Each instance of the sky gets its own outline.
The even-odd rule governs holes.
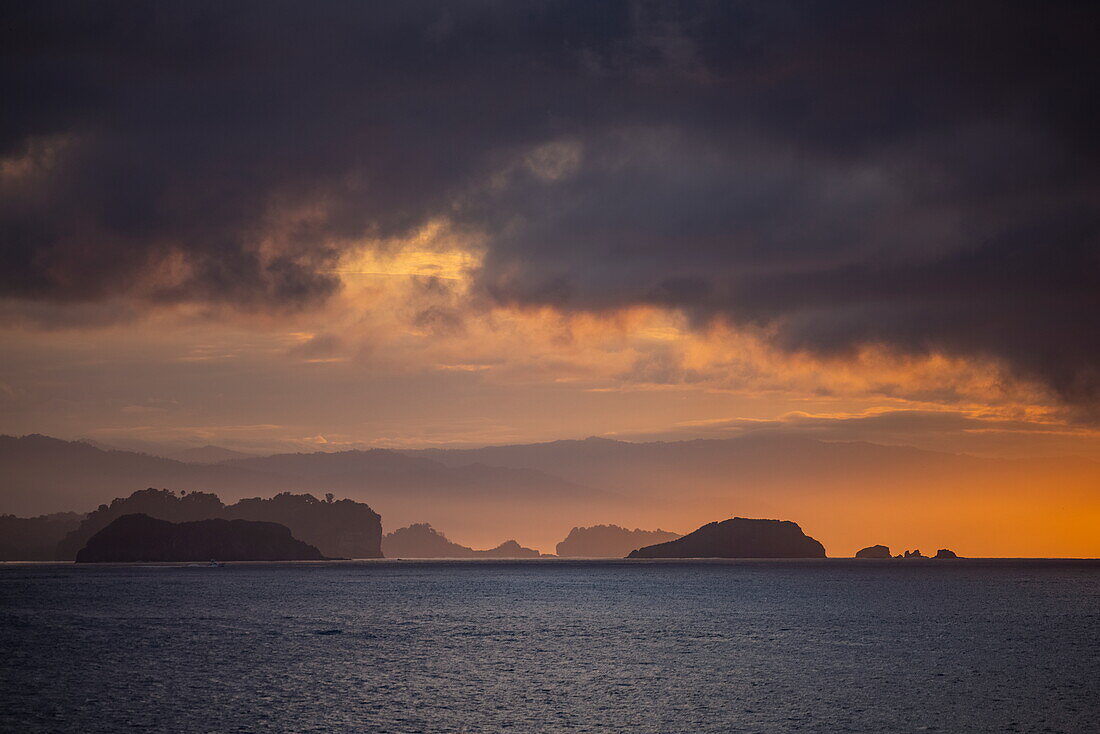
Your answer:
[[[474,446],[602,436],[632,441],[724,437],[762,431],[1008,457],[1077,455],[1100,460],[1100,150],[1095,6],[1061,2],[402,2],[36,2],[5,3],[0,46],[0,432],[94,439],[111,445],[220,446],[254,453],[372,447]]]

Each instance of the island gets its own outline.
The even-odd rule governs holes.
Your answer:
[[[72,560],[92,536],[109,525],[112,521],[125,515],[139,513],[163,520],[181,522],[214,519],[261,521],[286,525],[295,537],[318,548],[325,556],[347,558],[381,558],[381,517],[366,504],[348,499],[337,500],[331,493],[320,499],[310,494],[280,493],[270,498],[248,498],[226,506],[216,494],[196,491],[178,493],[165,489],[148,488],[100,506],[88,515],[58,543],[56,558]]]
[[[873,545],[859,550],[855,555],[856,558],[874,559],[888,559],[892,557],[888,546],[882,545]]]
[[[627,558],[825,558],[825,550],[820,542],[804,534],[799,525],[793,522],[768,519],[752,519],[737,517],[719,522],[712,522],[681,538],[632,551]]]
[[[382,550],[387,558],[532,558],[541,556],[539,551],[521,546],[514,540],[509,540],[492,549],[484,550],[477,550],[455,543],[427,523],[416,523],[407,527],[396,530],[384,536],[382,543]]]
[[[948,549],[939,549],[934,557],[936,559],[957,559],[960,557],[955,553]]]
[[[629,529],[615,525],[597,525],[588,527],[574,527],[563,541],[556,545],[557,557],[622,558],[636,549],[677,539],[679,534],[659,529],[655,530]]]
[[[117,562],[157,562],[222,561],[271,561],[326,560],[318,549],[295,538],[286,526],[270,522],[216,519],[174,523],[138,513],[117,518],[90,538],[86,546],[76,554],[76,563]]]

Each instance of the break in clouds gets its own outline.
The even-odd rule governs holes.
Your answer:
[[[485,257],[474,278],[480,293],[502,304],[599,311],[647,303],[685,311],[699,326],[717,320],[758,327],[783,349],[839,355],[869,343],[916,355],[935,351],[1000,360],[1020,377],[1039,380],[1072,404],[1094,407],[1100,395],[1100,152],[1095,8],[1085,3],[645,3],[49,3],[6,4],[1,31],[0,296],[39,310],[72,304],[196,302],[254,311],[319,305],[340,286],[333,269],[344,251],[365,241],[400,237],[440,219],[483,242]]]

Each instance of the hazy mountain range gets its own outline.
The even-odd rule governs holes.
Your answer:
[[[441,532],[426,523],[417,523],[386,534],[382,539],[381,546],[385,558],[528,558],[540,556],[538,551],[520,546],[515,540],[508,540],[491,549],[477,550],[452,542]]]
[[[385,526],[392,529],[415,522],[427,522],[459,528],[463,539],[475,545],[499,544],[500,527],[528,527],[534,517],[563,526],[566,530],[576,523],[577,507],[598,508],[617,504],[621,500],[612,493],[580,485],[537,470],[473,464],[450,466],[425,458],[380,449],[334,453],[288,454],[231,460],[216,464],[185,462],[133,452],[101,449],[84,442],[64,441],[38,435],[20,437],[0,436],[0,512],[26,516],[66,510],[85,512],[111,500],[148,487],[215,492],[229,501],[251,496],[268,496],[283,491],[331,493],[367,502],[383,515]]]
[[[202,446],[183,448],[167,446],[154,442],[131,439],[109,444],[89,438],[80,438],[76,440],[106,451],[123,451],[146,454],[155,457],[171,459],[188,463],[214,464],[233,459],[254,457],[257,453],[247,453],[210,444]]]
[[[218,463],[186,462],[33,435],[0,438],[0,511],[26,516],[61,511],[85,511],[144,487],[213,491],[230,500],[285,491],[336,494],[368,503],[381,514],[387,531],[421,521],[445,528],[454,540],[473,547],[491,547],[507,536],[548,553],[574,526],[606,523],[686,532],[722,516],[792,518],[839,555],[884,540],[896,545],[953,547],[966,555],[994,554],[1001,542],[1026,556],[1029,543],[1049,543],[1054,521],[1097,524],[1096,488],[1100,486],[1100,464],[1082,459],[995,459],[858,442],[843,443],[788,436],[746,436],[732,439],[637,443],[598,439],[467,449],[371,450],[229,458]],[[1034,514],[1033,504],[1022,502],[1038,491],[1050,497],[1050,517]],[[1067,547],[1063,555],[1099,555],[1100,549]],[[216,447],[202,447],[203,460],[217,456]]]

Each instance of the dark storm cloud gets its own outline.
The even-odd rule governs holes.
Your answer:
[[[514,93],[541,78],[567,80],[558,57],[562,19],[537,10],[407,3],[35,3],[5,5],[2,84],[6,110],[0,130],[0,152],[17,172],[6,177],[0,219],[4,255],[0,287],[6,295],[53,299],[96,299],[144,284],[155,298],[233,301],[247,305],[305,302],[330,293],[336,282],[326,271],[336,254],[333,243],[360,235],[397,235],[446,210],[458,190],[485,171],[495,150],[545,137],[547,111],[530,89],[518,100]],[[280,222],[298,207],[314,210],[314,215]],[[186,276],[162,282],[173,265]],[[582,29],[586,18],[570,20]]]
[[[161,300],[225,301],[249,307],[310,303],[337,287],[328,271],[343,241],[364,235],[396,236],[438,215],[487,235],[488,252],[477,283],[500,302],[599,310],[644,303],[685,309],[699,324],[717,318],[763,326],[783,348],[837,353],[871,342],[912,353],[939,351],[996,358],[1078,404],[1094,403],[1100,389],[1100,244],[1097,69],[1094,8],[1085,3],[410,3],[30,4],[5,6],[1,152],[7,158],[0,211],[0,292],[10,297],[51,301],[96,300],[123,291]]]

